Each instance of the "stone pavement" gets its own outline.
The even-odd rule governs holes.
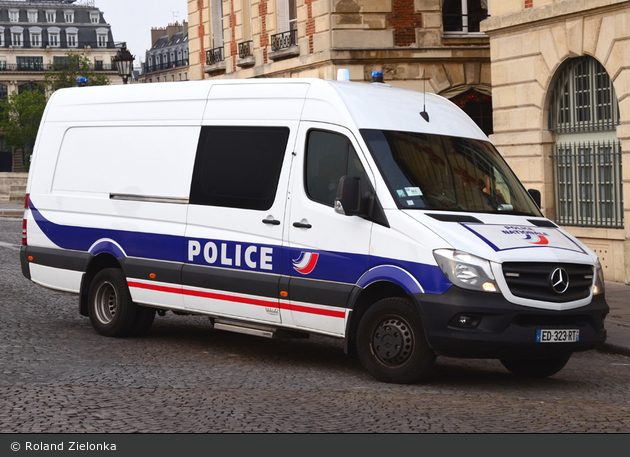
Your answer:
[[[605,289],[607,302],[610,308],[610,312],[606,319],[605,324],[608,334],[606,343],[601,349],[601,351],[630,356],[630,285],[614,282],[606,282]],[[23,203],[17,202],[0,201],[0,217],[22,218],[23,214]]]

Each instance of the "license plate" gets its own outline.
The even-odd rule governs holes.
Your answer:
[[[536,342],[543,343],[579,342],[579,330],[575,329],[537,329],[536,338]]]

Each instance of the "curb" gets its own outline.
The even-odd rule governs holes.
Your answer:
[[[24,211],[0,211],[0,218],[4,218],[19,219],[23,218]]]
[[[625,347],[608,343],[604,343],[604,345],[596,349],[600,352],[609,354],[620,355],[630,357],[630,348]]]

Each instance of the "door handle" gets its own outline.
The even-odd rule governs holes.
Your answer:
[[[266,224],[275,225],[279,225],[282,223],[278,220],[277,220],[270,218],[272,219],[263,219],[262,222]]]
[[[299,228],[304,228],[308,229],[312,228],[312,225],[308,223],[296,222],[295,223],[294,221],[293,226]]]

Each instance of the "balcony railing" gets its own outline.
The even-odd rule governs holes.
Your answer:
[[[40,64],[36,63],[20,64],[4,64],[0,61],[0,71],[35,72],[40,72],[60,70],[70,67],[68,66],[64,67],[57,64]],[[95,65],[90,68],[96,71],[116,72],[117,68],[115,64],[103,64],[101,65]]]
[[[251,39],[250,41],[246,41],[238,44],[238,48],[239,58],[242,59],[253,56],[253,42]]]
[[[51,44],[50,40],[41,40],[39,45],[32,45],[30,41],[26,40],[19,45],[15,45],[9,40],[5,40],[0,44],[0,48],[9,48],[11,45],[13,48],[28,49],[46,49],[49,45],[51,49],[71,49],[69,50],[78,49],[93,48],[110,49],[114,49],[118,46],[113,42],[102,43],[91,41],[79,41],[76,46],[68,46],[65,40]]]
[[[186,59],[179,60],[157,64],[144,64],[144,70],[145,74],[152,73],[175,68],[187,66],[189,65],[189,61],[190,60]]]
[[[224,61],[224,47],[218,47],[210,50],[206,52],[206,65],[214,65]]]
[[[271,38],[271,43],[272,51],[277,51],[289,48],[297,45],[297,30],[290,30],[290,31],[272,35]]]
[[[480,13],[457,14],[451,14],[443,13],[443,22],[444,32],[457,33],[467,33],[480,32],[480,22],[490,16],[486,12],[478,12]]]

